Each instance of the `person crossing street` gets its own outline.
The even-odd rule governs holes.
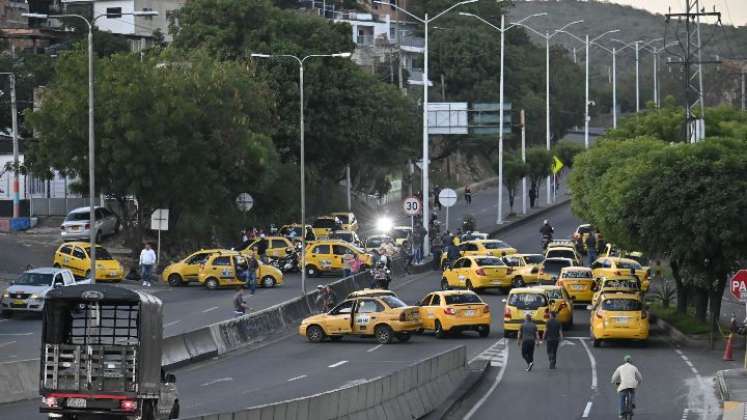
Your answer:
[[[150,243],[146,242],[143,250],[141,251],[139,259],[139,267],[140,265],[142,283],[143,287],[151,287],[151,280],[156,262],[156,253],[152,248]]]
[[[550,370],[551,369],[556,369],[557,353],[560,343],[563,339],[562,326],[559,320],[557,320],[557,313],[553,311],[550,314],[550,319],[547,321],[545,333],[545,338]]]
[[[531,314],[527,314],[523,323],[518,332],[518,337],[517,342],[521,349],[522,356],[527,365],[526,371],[531,371],[534,364],[534,352],[536,343],[542,344],[537,325],[533,322]]]

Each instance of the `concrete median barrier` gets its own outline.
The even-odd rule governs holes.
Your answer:
[[[235,412],[214,414],[189,418],[186,420],[249,419],[299,420],[364,419],[411,420],[423,417],[434,410],[458,388],[466,375],[466,348],[462,346],[431,357],[400,370],[359,384],[314,395],[250,408]]]
[[[38,396],[39,386],[39,379],[40,359],[31,359],[22,361],[12,362],[0,363],[0,404],[32,398]]]

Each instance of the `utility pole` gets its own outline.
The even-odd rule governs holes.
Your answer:
[[[704,102],[703,95],[704,94],[702,64],[719,64],[719,60],[711,61],[703,61],[700,28],[701,18],[710,17],[716,17],[720,24],[721,14],[715,11],[707,12],[700,8],[700,0],[685,0],[685,13],[669,13],[665,15],[667,26],[665,34],[665,48],[670,23],[674,21],[680,24],[684,24],[685,29],[684,40],[679,42],[682,51],[678,53],[671,52],[667,49],[668,53],[679,57],[680,61],[671,61],[670,64],[681,64],[683,68],[683,80],[685,116],[685,137],[687,141],[694,143],[705,138]],[[676,32],[673,37],[678,38]]]
[[[741,74],[741,109],[742,111],[746,111],[745,91],[745,71],[743,67]]]

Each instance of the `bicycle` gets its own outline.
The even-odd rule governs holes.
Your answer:
[[[619,392],[622,394],[623,402],[623,407],[622,418],[625,420],[632,420],[634,412],[634,407],[635,407],[633,402],[634,398],[634,389],[625,389]]]

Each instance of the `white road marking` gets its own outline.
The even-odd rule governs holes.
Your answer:
[[[231,377],[223,377],[225,378],[221,378],[217,379],[201,384],[202,387],[213,385],[217,383],[233,381],[233,378]]]
[[[176,320],[167,323],[162,326],[165,328],[170,327],[177,324],[181,322],[181,320]]]
[[[592,406],[592,401],[588,401],[582,414],[582,418],[589,418],[590,413]]]
[[[687,408],[685,408],[682,415],[681,420],[687,420],[689,413],[689,409]]]
[[[591,388],[594,392],[596,390],[598,385],[597,368],[597,364],[595,359],[591,351],[585,341],[581,340],[580,341],[586,352],[589,358],[592,372],[592,379]]]
[[[349,362],[347,360],[343,360],[343,361],[338,362],[328,366],[329,368],[333,368],[338,367],[347,363]]]
[[[219,308],[218,306],[214,306],[214,307],[209,308],[202,311],[202,313],[207,313],[215,310]]]
[[[0,348],[16,343],[16,341],[9,341],[11,342],[2,343],[0,344]]]
[[[34,334],[35,333],[30,332],[28,333],[0,333],[0,336],[30,336]]]
[[[503,343],[505,345],[504,350],[504,359],[506,362],[500,368],[493,383],[488,391],[483,396],[472,408],[465,416],[462,420],[469,420],[490,397],[502,380],[508,363],[507,362],[509,358],[509,347],[506,343],[506,339],[501,339],[496,345],[499,343]],[[472,361],[476,360],[479,356],[472,359]]]
[[[306,374],[298,376],[288,379],[287,382],[291,382],[302,379],[307,377],[307,375]]]
[[[368,353],[375,351],[383,346],[381,343],[380,345],[378,345],[367,350],[367,352],[370,352]]]
[[[694,366],[692,362],[686,359],[684,360],[687,365],[691,368],[694,368]]]

